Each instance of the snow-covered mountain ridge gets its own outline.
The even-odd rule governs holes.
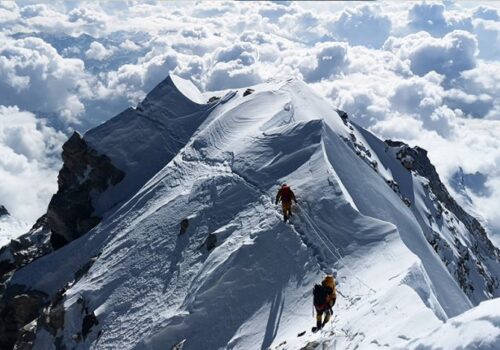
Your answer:
[[[179,343],[186,349],[298,349],[315,344],[324,348],[417,347],[426,336],[445,326],[466,321],[488,319],[492,327],[471,330],[467,341],[472,344],[492,329],[498,329],[498,299],[488,301],[492,315],[485,319],[485,307],[460,315],[482,302],[499,296],[500,256],[479,223],[455,204],[422,150],[396,142],[383,142],[332,108],[300,80],[272,81],[252,87],[255,92],[244,97],[243,90],[229,92],[210,103],[190,82],[171,76],[155,88],[136,109],[129,109],[81,137],[77,135],[68,141],[80,145],[66,156],[59,187],[44,221],[23,238],[27,244],[11,244],[0,252],[4,285],[0,329],[4,346],[25,346],[29,348],[168,349]],[[319,334],[296,335],[311,326],[312,287],[328,269],[336,271],[339,294],[333,323]],[[273,201],[279,184],[285,181],[291,185],[300,200],[290,224],[284,223]],[[209,252],[201,246],[208,234],[216,234],[218,246]],[[189,224],[186,234],[178,235],[180,222],[187,217]],[[61,229],[60,225],[68,212],[80,213]],[[497,334],[483,344],[498,344],[500,338]],[[47,247],[49,235],[56,250],[36,248]],[[26,251],[36,251],[27,261],[22,259]],[[17,325],[15,330],[5,328],[7,322]],[[65,237],[55,245],[53,237]],[[63,205],[57,205],[57,198],[64,198]],[[24,312],[10,315],[21,308]]]

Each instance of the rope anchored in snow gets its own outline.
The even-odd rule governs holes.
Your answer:
[[[297,206],[302,209],[301,211],[304,215],[304,217],[309,225],[315,233],[324,246],[346,269],[350,271],[353,277],[357,280],[371,292],[375,293],[377,291],[371,287],[357,276],[355,273],[348,265],[344,260],[340,252],[333,243],[327,235],[320,235],[318,231],[319,229],[314,223],[314,222],[310,217],[307,212],[302,206],[297,203]],[[327,244],[323,238],[324,237],[331,244]],[[329,247],[332,246],[335,252]]]
[[[306,220],[313,230],[316,235],[326,248],[346,269],[350,271],[353,277],[357,280],[371,292],[369,293],[376,293],[376,290],[371,287],[357,276],[353,270],[347,264],[342,257],[343,256],[326,234],[324,237],[328,240],[330,244],[336,252],[336,253],[332,251],[329,246],[318,232],[313,221],[307,213],[307,211],[298,203],[295,204],[302,209],[301,212],[303,213]],[[265,191],[261,189],[254,183],[247,178],[241,173],[237,172],[232,168],[233,173],[247,183],[251,187],[255,189],[266,197],[268,197],[268,195]]]

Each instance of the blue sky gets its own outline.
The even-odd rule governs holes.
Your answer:
[[[0,200],[14,215],[31,222],[44,212],[51,195],[57,188],[56,178],[60,165],[60,147],[71,130],[85,131],[141,100],[148,91],[171,72],[190,79],[203,91],[237,88],[258,83],[272,77],[296,76],[304,79],[335,106],[347,111],[353,119],[383,138],[399,139],[429,150],[429,155],[442,177],[454,187],[462,202],[485,221],[492,232],[500,232],[500,93],[500,4],[496,2],[363,2],[335,3],[247,2],[163,2],[147,1],[59,2],[5,1],[0,3]]]

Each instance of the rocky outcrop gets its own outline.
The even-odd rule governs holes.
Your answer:
[[[12,310],[24,306],[14,303],[19,296],[36,292],[25,286],[13,285],[11,279],[17,270],[48,254],[87,233],[102,220],[101,216],[116,205],[129,198],[160,169],[166,165],[189,140],[198,127],[218,104],[228,102],[225,98],[214,98],[211,104],[203,105],[192,101],[181,93],[174,80],[168,78],[149,93],[147,98],[134,109],[130,108],[98,127],[88,132],[84,138],[75,132],[62,147],[63,166],[58,175],[58,191],[51,199],[46,213],[28,233],[11,242],[0,250],[0,315],[0,339],[7,339],[6,344],[0,344],[0,349],[31,349],[38,335],[48,336],[56,349],[65,348],[61,334],[64,326],[64,319],[67,314],[64,305],[66,287],[37,301],[33,312],[28,318],[12,322]],[[75,335],[81,341],[99,335],[98,317],[87,304],[82,305],[81,322]],[[67,286],[74,284],[88,272],[96,258],[94,257],[66,277],[69,281],[57,281]],[[148,143],[142,138],[129,139],[124,131],[148,136]],[[180,104],[183,108],[171,108]]]
[[[209,104],[215,103],[216,102],[220,100],[221,98],[218,96],[212,96],[212,98],[211,96],[207,102]]]
[[[433,199],[436,210],[435,218],[430,213],[427,218],[431,228],[433,221],[439,225],[446,225],[451,235],[455,237],[453,242],[449,243],[434,231],[424,232],[429,243],[440,257],[466,294],[475,302],[481,301],[475,293],[473,283],[478,277],[483,280],[485,292],[489,298],[500,296],[500,283],[488,270],[488,265],[492,262],[498,266],[500,262],[500,250],[494,246],[488,237],[485,230],[478,220],[464,210],[451,195],[441,180],[435,168],[429,160],[426,150],[417,146],[412,148],[400,141],[385,140],[386,145],[395,150],[396,157],[408,171],[412,171],[430,181],[425,187],[429,197]],[[459,238],[458,232],[462,224],[472,237],[472,242],[467,246]]]
[[[102,218],[93,215],[92,194],[104,192],[108,187],[115,185],[123,179],[125,174],[114,166],[106,155],[100,155],[94,150],[75,132],[64,145],[62,156],[64,164],[59,174],[58,180],[59,190],[52,198],[46,214],[39,218],[31,230],[27,233],[13,240],[7,245],[0,249],[0,293],[3,294],[10,277],[18,269],[47,254],[82,235],[98,224]],[[0,206],[0,213],[8,213],[4,206]]]
[[[33,303],[32,308],[33,313],[29,316],[30,321],[16,330],[13,330],[10,338],[14,341],[4,345],[16,350],[29,350],[33,349],[39,332],[43,330],[47,332],[53,339],[54,349],[67,349],[62,343],[62,331],[64,327],[64,319],[65,313],[64,304],[64,294],[67,288],[63,288],[53,297],[50,303],[46,302],[47,298],[45,297]],[[5,334],[0,334],[1,338]]]
[[[92,331],[93,327],[98,325],[99,323],[94,311],[90,311],[87,309],[85,309],[85,315],[82,322],[82,329],[81,334],[84,340],[85,340],[91,331]]]
[[[8,300],[2,300],[0,303],[0,349],[12,349],[18,338],[21,333],[21,329],[37,318],[41,311],[44,301],[47,297],[44,293],[36,291],[32,291],[17,295]]]
[[[46,225],[46,217],[42,216],[28,233],[13,240],[7,245],[0,249],[0,349],[32,349],[36,320],[45,304],[48,296],[42,292],[31,290],[27,291],[23,286],[9,284],[11,278],[16,270],[51,252],[52,247],[49,241],[50,232]]]
[[[460,219],[469,231],[483,241],[491,254],[498,259],[500,259],[500,252],[492,243],[489,239],[485,230],[476,218],[470,215],[454,200],[441,180],[435,168],[430,161],[427,155],[427,151],[420,147],[416,146],[412,148],[402,142],[387,140],[385,142],[392,147],[400,147],[398,153],[398,157],[401,161],[406,163],[405,167],[409,167],[423,177],[428,178],[430,188],[440,202]],[[408,163],[408,159],[411,159],[411,163]]]
[[[0,349],[32,349],[39,332],[43,330],[52,336],[52,340],[56,349],[64,349],[62,342],[62,335],[66,310],[64,306],[65,294],[68,288],[79,281],[89,270],[96,260],[97,256],[92,258],[75,273],[74,280],[69,282],[52,296],[47,295],[43,292],[32,290],[26,291],[24,286],[12,285],[3,293],[0,303]],[[81,306],[82,330],[78,335],[83,340],[93,331],[98,324],[98,320],[94,312],[89,307],[87,302],[82,298],[80,302]]]
[[[45,215],[39,218],[31,230],[27,233],[13,240],[7,245],[1,248],[0,249],[0,295],[4,293],[7,284],[11,276],[16,270],[49,253],[53,250],[49,240],[50,232],[46,224],[46,217]]]
[[[47,209],[47,224],[51,231],[50,241],[55,250],[81,236],[97,225],[101,221],[101,217],[93,216],[92,194],[104,192],[109,186],[113,186],[120,182],[125,176],[124,172],[115,167],[106,155],[99,154],[86,143],[76,131],[63,146],[62,158],[64,163],[58,177],[58,191],[52,198]]]
[[[36,319],[28,324],[21,328],[16,342],[14,346],[14,350],[32,350],[34,347],[34,343],[36,339],[36,329],[37,324]]]
[[[243,94],[243,97],[245,97],[255,92],[255,90],[250,88],[249,88],[245,90]]]
[[[64,312],[63,297],[65,288],[52,296],[33,290],[28,290],[23,286],[11,285],[10,280],[16,270],[51,252],[86,233],[100,222],[101,218],[93,214],[92,196],[103,192],[108,188],[117,184],[124,178],[125,174],[111,163],[110,158],[95,151],[82,139],[77,132],[64,144],[62,156],[64,163],[58,178],[59,189],[51,200],[46,214],[42,216],[28,233],[14,240],[0,249],[0,349],[32,349],[38,332],[42,329],[51,334],[56,348],[64,348],[57,345],[63,341],[60,336],[64,323]],[[91,267],[95,259],[91,260],[75,272],[73,283],[80,279]],[[89,311],[88,316],[83,314],[82,321],[87,316],[85,323],[85,332],[88,333],[97,320],[92,317],[93,313]]]
[[[0,205],[0,217],[5,216],[6,216],[10,215],[7,209],[2,205]]]
[[[336,111],[339,116],[346,125],[347,125],[349,118],[348,114],[344,111],[339,109],[336,109]]]

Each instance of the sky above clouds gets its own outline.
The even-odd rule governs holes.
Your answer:
[[[425,148],[442,177],[463,195],[462,202],[472,203],[477,214],[487,221],[488,229],[500,236],[500,143],[500,4],[496,2],[363,2],[333,3],[253,2],[61,1],[40,2],[30,1],[0,1],[0,202],[17,216],[31,223],[44,212],[51,195],[57,188],[56,179],[60,164],[60,147],[71,130],[85,131],[140,101],[149,90],[171,73],[190,79],[203,91],[238,88],[262,82],[270,78],[296,76],[303,79],[335,106],[346,111],[355,121],[381,137],[397,139]]]

